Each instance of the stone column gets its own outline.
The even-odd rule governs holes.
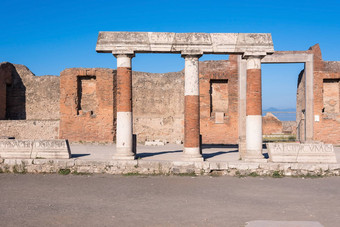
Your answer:
[[[246,152],[244,160],[247,161],[254,161],[265,160],[262,154],[262,101],[261,78],[261,56],[248,56],[247,59],[247,80],[246,111]]]
[[[313,102],[314,104],[313,95],[313,78],[314,74],[313,65],[313,56],[311,56],[309,61],[305,62],[305,130],[305,141],[308,142],[312,142],[313,140],[313,136],[314,132],[313,127],[314,119]]]
[[[182,55],[185,59],[185,102],[184,131],[184,159],[194,161],[203,161],[200,149],[200,114],[199,91],[199,60],[200,55]]]
[[[238,137],[239,139],[238,144],[239,156],[244,159],[246,152],[246,100],[247,88],[246,84],[247,74],[247,60],[243,59],[242,58],[240,54],[238,57],[238,76],[239,82],[238,86],[239,98],[239,121],[238,119],[239,127],[239,133]]]
[[[117,112],[116,145],[116,152],[113,157],[115,159],[134,159],[135,155],[133,151],[133,127],[132,104],[132,77],[131,62],[133,55],[119,54],[114,56],[117,58],[117,98],[116,96],[117,104]]]

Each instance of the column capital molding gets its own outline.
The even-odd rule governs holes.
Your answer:
[[[184,58],[197,58],[199,59],[203,54],[203,52],[202,51],[194,50],[185,50],[187,51],[182,51],[181,53],[181,57]]]
[[[118,58],[119,57],[126,57],[131,58],[135,57],[135,53],[133,52],[123,52],[121,53],[113,52],[111,53],[115,56],[114,57]]]
[[[249,53],[245,52],[242,56],[242,59],[252,59],[256,58],[260,59],[264,58],[267,54],[268,53],[263,52]]]

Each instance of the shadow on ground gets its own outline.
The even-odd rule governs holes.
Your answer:
[[[177,153],[181,153],[184,151],[182,150],[175,150],[173,151],[164,151],[152,153],[145,153],[147,152],[142,153],[138,153],[136,154],[136,158],[142,158],[154,156],[159,155],[168,154]]]

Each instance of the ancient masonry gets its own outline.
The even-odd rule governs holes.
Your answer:
[[[256,98],[247,96],[246,150],[240,154],[246,159],[257,160],[263,159],[262,152],[262,114],[253,109],[249,113],[248,109],[258,105],[262,112],[262,105],[261,86],[256,86],[261,83],[261,59],[268,54],[273,54],[274,50],[272,40],[270,34],[230,33],[168,33],[146,32],[99,32],[96,51],[100,53],[112,53],[117,59],[117,78],[124,76],[127,78],[131,78],[131,58],[137,53],[175,53],[180,54],[185,60],[185,83],[184,93],[185,97],[184,108],[184,141],[183,158],[189,160],[193,160],[197,161],[202,160],[200,145],[200,115],[199,92],[199,69],[198,58],[204,54],[241,54],[247,63],[247,93],[256,94]],[[117,155],[113,158],[122,159],[130,159],[133,153],[132,142],[132,126],[133,128],[132,114],[133,110],[125,109],[120,112],[117,108]],[[126,93],[117,94],[117,103],[120,99],[123,106],[131,107],[131,92]],[[132,90],[130,79],[126,79],[121,84],[118,78],[117,89],[119,93],[120,87],[129,91]],[[124,128],[119,126],[124,124]]]
[[[99,32],[96,51],[100,53],[111,53],[117,60],[117,70],[96,68],[92,69],[76,68],[64,70],[59,77],[53,76],[35,77],[25,66],[6,63],[0,63],[0,172],[56,172],[64,168],[74,172],[97,173],[184,173],[207,174],[215,171],[224,174],[234,175],[245,174],[262,174],[307,175],[311,173],[319,175],[340,175],[340,170],[332,144],[340,144],[340,62],[327,62],[322,60],[320,47],[316,45],[305,51],[274,51],[271,34],[227,33],[164,33],[142,32]],[[296,123],[283,123],[270,113],[262,117],[261,63],[304,63],[304,69],[298,77],[297,100],[297,116]],[[132,71],[132,59],[139,53],[171,53],[180,54],[186,66],[182,72],[162,74],[151,74]],[[136,156],[136,139],[140,142],[158,139],[164,142],[183,143],[183,151],[179,161],[160,161],[134,160]],[[116,142],[116,149],[112,160],[100,161],[81,159],[69,159],[71,155],[68,141]],[[203,161],[201,144],[238,144],[239,154],[242,160],[226,162]],[[263,135],[289,131],[297,134],[300,143],[286,143],[267,144],[269,160],[262,155]],[[229,54],[229,61],[217,61],[199,62],[199,58],[205,54]]]
[[[132,149],[132,135],[136,133],[138,142],[158,140],[174,143],[183,143],[188,157],[200,159],[199,150],[199,134],[203,143],[214,144],[240,144],[240,152],[249,149],[248,156],[258,155],[263,134],[281,133],[290,127],[290,131],[296,131],[298,138],[302,141],[312,140],[340,145],[340,62],[322,61],[320,46],[316,45],[305,51],[278,51],[261,59],[253,56],[246,56],[243,60],[240,51],[234,54],[229,52],[229,60],[198,62],[201,53],[182,53],[186,68],[183,71],[163,74],[132,72],[131,61],[134,53],[115,53],[117,60],[117,70],[107,69],[86,69],[80,68],[64,70],[59,77],[53,76],[36,77],[25,66],[6,63],[0,63],[0,136],[21,139],[67,139],[71,141],[85,141],[114,142],[117,136],[117,145],[124,155]],[[285,122],[281,122],[271,115],[261,118],[261,86],[260,63],[268,64],[276,62],[305,62],[305,68],[298,77],[297,101],[297,117],[296,126],[292,125],[285,126]],[[98,43],[106,39],[114,34],[101,34]],[[247,133],[259,132],[246,142]],[[176,53],[183,52],[179,49],[174,49]],[[120,127],[121,123],[131,127]],[[146,52],[154,52],[153,47]],[[112,47],[106,51],[112,53]],[[169,51],[162,48],[162,52]]]
[[[59,132],[60,138],[64,138],[73,141],[89,141],[108,142],[114,140],[115,130],[115,112],[116,107],[114,98],[116,89],[115,88],[115,79],[113,70],[105,69],[86,69],[75,68],[71,69],[67,69],[60,73],[60,128]]]

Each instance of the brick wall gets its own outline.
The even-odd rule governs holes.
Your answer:
[[[314,53],[314,59],[313,92],[314,104],[313,102],[314,118],[314,130],[313,139],[317,141],[321,141],[325,143],[340,144],[340,70],[340,62],[330,61],[323,61],[320,46],[317,44],[308,49],[307,53]],[[304,95],[305,89],[305,75],[303,71],[299,76],[297,98],[297,124],[301,122],[300,136],[303,138],[304,133],[303,129],[304,119],[305,99]],[[315,121],[315,117],[320,119],[319,121]]]
[[[110,142],[114,142],[115,132],[115,97],[114,93],[116,89],[115,71],[111,69],[94,68],[90,69],[82,68],[65,69],[60,75],[60,134],[59,132],[60,138],[67,139],[71,141],[87,141]]]
[[[238,68],[237,55],[230,55],[228,61],[210,61],[200,62],[200,119],[200,123],[202,139],[202,142],[208,144],[236,144],[238,141]],[[222,112],[224,116],[221,123],[217,123],[215,117],[215,111]],[[214,95],[214,84],[219,84],[219,86],[215,86],[217,89],[218,95]],[[218,109],[215,110],[213,106],[214,103],[218,105]],[[229,99],[224,101],[218,98],[226,98]],[[222,108],[220,105],[229,105]],[[225,91],[220,89],[228,89]]]
[[[321,51],[319,45],[316,45],[310,48],[310,50],[314,55],[314,115],[319,115],[319,121],[314,121],[314,140],[325,142],[325,143],[340,144],[340,111],[339,107],[340,95],[340,62],[322,61]]]

